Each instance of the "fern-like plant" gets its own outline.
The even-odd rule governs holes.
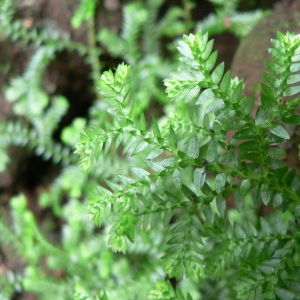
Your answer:
[[[270,52],[273,60],[266,63],[271,72],[264,74],[267,84],[262,84],[261,103],[253,119],[251,115],[254,104],[253,97],[243,98],[243,81],[237,78],[232,79],[230,71],[224,73],[224,63],[215,66],[218,52],[212,52],[213,42],[208,40],[208,36],[200,31],[195,35],[191,34],[179,42],[180,68],[165,81],[167,95],[171,103],[166,108],[166,116],[158,120],[154,118],[149,128],[142,111],[138,120],[132,117],[134,102],[130,90],[132,82],[128,80],[131,67],[121,63],[114,74],[111,70],[103,73],[99,85],[99,89],[110,106],[111,123],[102,128],[90,125],[82,136],[76,151],[81,157],[81,165],[86,171],[101,157],[112,151],[120,151],[131,167],[131,171],[126,176],[122,174],[105,181],[89,199],[88,208],[89,214],[96,224],[108,228],[108,243],[114,251],[130,252],[139,236],[151,236],[152,232],[163,232],[163,239],[159,242],[160,256],[156,258],[168,277],[177,279],[188,278],[204,291],[204,287],[220,284],[218,293],[210,299],[300,299],[299,219],[300,213],[299,175],[284,162],[285,153],[279,146],[289,140],[289,135],[283,124],[300,124],[300,117],[294,112],[299,103],[300,37],[290,33],[284,35],[279,32]],[[170,284],[161,277],[149,293],[149,299],[188,299],[179,290],[175,292]],[[270,215],[259,215],[259,209],[265,206],[271,209]]]

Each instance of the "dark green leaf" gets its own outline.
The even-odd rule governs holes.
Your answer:
[[[196,168],[194,172],[194,183],[197,190],[200,191],[202,188],[204,184],[206,176],[205,168]]]
[[[300,123],[300,116],[298,115],[294,115],[290,116],[284,116],[281,118],[283,122],[287,123],[285,124],[299,125]]]
[[[286,228],[282,221],[278,218],[277,220],[276,218],[276,222],[275,224],[277,233],[281,235],[285,235],[286,233]]]
[[[242,140],[251,139],[256,137],[255,133],[249,128],[245,128],[247,129],[243,129],[234,134],[233,138],[237,140]]]
[[[247,141],[242,143],[238,145],[238,148],[245,151],[260,151],[260,143],[256,141],[252,140],[251,141]]]

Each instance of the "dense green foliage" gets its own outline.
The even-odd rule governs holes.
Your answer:
[[[11,218],[9,226],[5,215],[0,218],[0,233],[1,251],[12,250],[25,266],[23,270],[0,274],[0,299],[9,299],[15,292],[28,291],[37,293],[40,299],[177,299],[300,299],[300,258],[299,254],[300,180],[297,170],[291,170],[284,160],[286,154],[281,146],[290,138],[284,124],[300,125],[300,117],[294,112],[299,103],[300,37],[290,33],[279,33],[270,52],[269,72],[264,74],[266,84],[262,84],[261,102],[256,111],[253,97],[243,98],[243,79],[232,78],[230,71],[224,73],[224,62],[216,66],[217,54],[206,32],[214,33],[229,30],[240,36],[246,33],[263,13],[257,10],[246,23],[235,10],[238,1],[211,1],[217,7],[216,13],[197,25],[202,30],[195,34],[185,35],[181,41],[175,41],[180,33],[190,31],[194,25],[189,18],[190,1],[183,1],[184,10],[173,7],[161,18],[157,17],[163,1],[134,2],[124,6],[124,23],[120,36],[107,28],[97,32],[93,21],[97,0],[82,0],[71,21],[75,29],[87,21],[89,38],[88,45],[73,42],[58,31],[48,32],[28,30],[15,18],[12,2],[5,0],[0,8],[1,34],[31,44],[35,50],[23,75],[13,79],[6,89],[6,97],[13,105],[16,120],[0,120],[0,170],[4,169],[10,158],[7,149],[9,145],[25,148],[54,163],[60,163],[61,171],[47,191],[40,194],[39,205],[51,211],[54,219],[39,224],[27,205],[26,195],[20,193],[10,199]],[[93,88],[98,94],[87,118],[76,118],[70,126],[64,128],[59,141],[53,137],[57,125],[66,112],[70,101],[61,95],[50,96],[43,90],[41,80],[44,71],[61,49],[82,54],[92,69]],[[101,73],[105,63],[100,60],[102,52],[106,51],[125,61],[114,70]],[[163,104],[163,117],[153,117],[146,111],[153,101]],[[59,237],[49,235],[56,219],[61,221]],[[228,29],[222,21],[227,16],[232,17],[232,27]],[[172,41],[165,47],[161,39],[165,37]],[[167,48],[170,57],[164,58],[162,54]],[[270,212],[265,215],[261,212],[265,206]]]

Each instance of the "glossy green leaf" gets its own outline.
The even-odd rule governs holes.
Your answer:
[[[292,96],[300,92],[300,86],[290,86],[292,87],[288,87],[284,92],[283,95],[284,97],[291,96]]]
[[[157,147],[155,147],[155,148],[151,150],[149,154],[147,155],[146,159],[150,160],[155,158],[159,156],[159,155],[163,153],[164,150]]]
[[[290,139],[290,137],[288,133],[280,124],[276,123],[272,123],[271,125],[270,123],[269,131],[273,133],[275,135],[280,137],[284,139]]]
[[[284,280],[285,285],[293,290],[297,292],[300,292],[300,281],[298,280],[297,280],[288,279]]]
[[[128,152],[128,151],[132,146],[134,143],[136,139],[136,137],[134,136],[129,136],[129,137],[126,142],[123,150],[122,155],[123,155]]]

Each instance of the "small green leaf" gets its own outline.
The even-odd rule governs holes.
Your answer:
[[[286,155],[286,152],[283,150],[279,148],[269,148],[268,150],[268,154],[270,158],[277,159],[275,158],[280,158]]]
[[[244,179],[241,183],[240,187],[240,191],[242,195],[242,196],[246,196],[248,193],[251,187],[251,180],[249,179]]]
[[[231,72],[229,71],[227,71],[224,76],[221,82],[220,87],[221,91],[226,92],[227,92],[230,86],[231,80]]]
[[[215,64],[217,59],[218,53],[217,51],[214,51],[207,60],[205,64],[206,69],[209,73],[212,70]]]
[[[236,209],[240,212],[242,209],[244,205],[244,198],[239,190],[235,190],[237,191],[234,191],[234,201]]]
[[[205,111],[207,113],[217,112],[218,111],[224,107],[225,105],[224,101],[221,99],[215,99],[213,102],[208,105]]]
[[[150,173],[147,171],[141,168],[136,167],[132,167],[131,169],[134,174],[140,179],[144,181],[150,182],[148,181],[150,181],[149,177]]]
[[[187,153],[188,156],[193,158],[197,158],[199,154],[199,145],[198,141],[197,136],[194,136],[190,141],[188,146]]]
[[[249,96],[251,97],[243,98],[241,99],[240,104],[242,110],[248,115],[251,113],[254,105],[254,96]]]
[[[136,137],[132,135],[130,136],[128,137],[130,138],[128,138],[123,150],[122,155],[123,155],[128,152],[128,151],[132,146],[134,143],[136,139]]]
[[[239,164],[238,161],[237,156],[234,149],[232,147],[228,152],[228,161],[229,167],[233,168],[237,168]]]
[[[224,188],[226,183],[227,175],[223,173],[220,173],[216,175],[215,180],[215,185],[216,191],[218,194],[221,193]]]
[[[174,184],[178,190],[181,190],[182,186],[182,175],[180,170],[179,169],[175,169],[172,175],[173,182]]]
[[[269,131],[273,133],[275,135],[284,139],[290,139],[290,137],[288,133],[280,124],[276,123],[271,123],[269,129]]]
[[[169,133],[169,142],[172,147],[177,148],[177,140],[175,132],[172,126],[170,124]]]
[[[200,95],[198,99],[197,99],[195,103],[196,105],[200,105],[212,100],[215,99],[215,96],[211,89],[205,89]]]
[[[300,86],[290,86],[292,87],[288,87],[284,92],[283,95],[284,97],[291,96],[292,96],[300,92]]]
[[[156,119],[153,117],[152,120],[153,133],[156,138],[160,138],[161,136],[160,130],[157,123]]]
[[[212,82],[215,84],[219,84],[219,83],[222,78],[224,71],[224,62],[223,62],[219,64],[215,69],[211,75]]]
[[[270,226],[267,222],[263,217],[260,217],[260,225],[262,230],[265,235],[268,235],[272,233],[271,227]]]
[[[209,142],[206,154],[206,156],[205,156],[208,162],[215,162],[217,159],[218,158],[217,145],[214,139],[211,139]]]
[[[133,156],[144,150],[149,144],[147,142],[143,142],[139,144],[138,144],[134,150],[133,151],[131,155],[132,156]]]
[[[216,203],[219,214],[221,218],[224,218],[225,217],[226,209],[226,202],[225,198],[220,195],[219,194],[216,198]]]
[[[277,287],[275,290],[277,296],[282,300],[291,300],[295,299],[295,294],[285,289]]]
[[[300,281],[298,280],[287,279],[285,280],[284,281],[285,285],[295,291],[300,292]]]
[[[147,156],[146,159],[149,160],[153,159],[157,157],[162,153],[163,153],[164,150],[157,147],[156,146],[153,150],[152,148],[152,152],[151,150],[150,152]]]
[[[147,130],[147,126],[144,113],[143,110],[140,114],[140,129],[141,131],[145,131]]]
[[[268,205],[273,195],[273,192],[267,184],[262,184],[260,189],[261,199],[262,197],[262,202],[266,205]]]
[[[200,191],[204,184],[206,176],[205,168],[196,168],[194,172],[194,183],[197,190]]]
[[[243,89],[243,82],[240,82],[235,88],[232,95],[232,101],[235,103],[239,103],[241,101]]]

